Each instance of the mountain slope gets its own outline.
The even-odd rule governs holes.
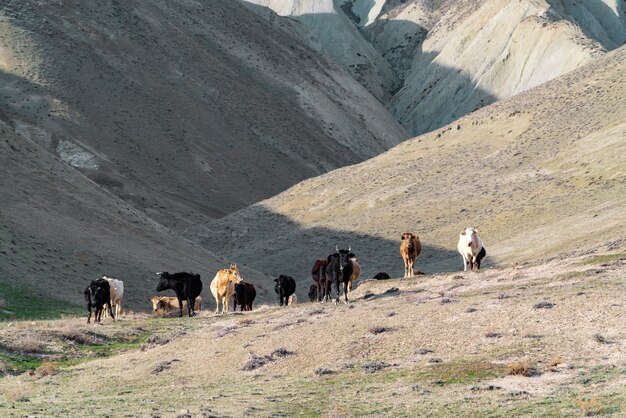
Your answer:
[[[5,122],[65,160],[100,185],[168,227],[181,227],[225,214],[272,195],[305,178],[374,156],[405,139],[404,131],[371,95],[344,71],[308,47],[291,22],[285,19],[265,19],[238,2],[219,0],[208,5],[192,2],[141,1],[132,3],[83,1],[54,2],[41,6],[38,1],[6,1],[0,8],[0,104]]]
[[[332,253],[336,244],[345,247],[351,245],[362,265],[364,278],[382,270],[399,277],[403,267],[398,250],[400,234],[406,230],[418,233],[425,248],[415,267],[428,273],[457,270],[463,265],[455,247],[459,231],[469,225],[478,227],[487,248],[487,265],[535,260],[564,253],[586,251],[602,243],[612,249],[626,247],[626,178],[625,163],[626,111],[624,73],[626,69],[626,46],[576,71],[524,93],[471,114],[440,130],[412,139],[373,159],[301,183],[279,195],[224,218],[190,230],[188,235],[210,249],[216,249],[257,269],[272,274],[291,274],[298,278],[303,293],[314,260]]]

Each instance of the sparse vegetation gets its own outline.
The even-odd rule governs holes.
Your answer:
[[[519,375],[527,377],[530,377],[538,373],[537,372],[534,365],[528,357],[523,359],[514,361],[508,364],[507,369],[507,373],[510,375]]]
[[[383,326],[380,326],[376,325],[378,326],[373,326],[368,329],[369,332],[374,335],[383,333],[391,331],[391,328]]]

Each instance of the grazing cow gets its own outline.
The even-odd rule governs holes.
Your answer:
[[[386,280],[390,279],[390,276],[385,272],[378,272],[373,278],[377,280]]]
[[[325,258],[316,260],[312,269],[312,278],[316,285],[316,296],[318,301],[321,301],[323,296],[324,282],[325,284],[326,267],[328,262]]]
[[[246,282],[242,280],[234,285],[233,302],[233,310],[236,311],[237,303],[241,306],[240,311],[252,311],[253,302],[256,296],[256,291],[254,285]]]
[[[105,305],[107,307],[112,318],[116,319],[112,311],[110,299],[110,285],[107,280],[100,278],[91,282],[84,292],[84,296],[87,303],[88,315],[87,323],[90,323],[91,313],[92,313],[91,308],[95,308],[95,317],[94,322],[101,322],[101,315]]]
[[[331,283],[334,283],[337,292],[337,296],[335,302],[339,304],[340,293],[341,289],[339,284],[343,283],[345,303],[348,303],[348,284],[352,276],[354,266],[350,259],[357,258],[351,251],[351,247],[349,246],[348,250],[339,250],[336,245],[336,253],[329,255],[327,259],[326,278],[324,292],[324,300],[330,300]]]
[[[288,301],[290,296],[295,293],[296,286],[296,282],[291,276],[281,275],[276,279],[273,280],[276,282],[275,288],[275,292],[279,295],[279,300],[280,306],[288,305]]]
[[[318,293],[318,285],[316,284],[311,284],[309,290],[308,295],[311,302],[313,302],[319,300],[319,297],[317,296],[321,293]]]
[[[155,296],[150,299],[152,303],[154,313],[165,314],[180,308],[177,297]],[[202,299],[199,295],[194,302],[194,311],[201,311],[202,305]],[[183,311],[188,308],[186,307],[187,303],[186,300],[183,300]]]
[[[352,291],[353,283],[359,278],[361,273],[361,269],[359,263],[358,263],[356,258],[350,258],[350,262],[352,263],[352,273],[349,280],[348,285],[348,291],[350,292]]]
[[[124,288],[123,281],[119,280],[105,276],[101,277],[108,281],[110,285],[110,299],[111,305],[117,319],[118,319],[122,313],[122,307],[121,303],[123,298]],[[103,313],[105,319],[108,315],[106,308]]]
[[[414,276],[414,263],[416,258],[420,255],[422,248],[421,243],[419,237],[409,232],[404,232],[401,237],[402,241],[400,247],[400,252],[404,262],[405,268],[404,278],[408,278]]]
[[[482,260],[486,255],[486,251],[476,229],[468,227],[460,232],[457,248],[463,259],[464,267],[464,271],[467,271],[467,267],[469,263],[469,269],[473,270],[475,266],[478,271]]]
[[[237,266],[232,263],[228,269],[219,270],[212,281],[210,286],[212,294],[216,302],[216,314],[220,313],[220,301],[222,306],[221,313],[228,312],[230,300],[234,292],[235,283],[236,284],[242,281]]]
[[[202,282],[199,274],[194,274],[185,272],[181,272],[170,274],[166,271],[161,273],[157,273],[160,277],[156,290],[159,292],[169,289],[171,289],[175,291],[178,302],[179,310],[179,317],[183,317],[183,301],[187,301],[187,309],[189,317],[195,316],[194,304],[192,303],[200,294],[202,290]]]

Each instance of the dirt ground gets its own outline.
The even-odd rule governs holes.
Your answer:
[[[382,281],[364,280],[350,295],[350,304],[303,303],[290,307],[263,304],[251,312],[219,316],[205,310],[198,318],[152,318],[144,314],[128,316],[116,323],[86,325],[83,318],[48,321],[2,323],[0,330],[0,353],[7,375],[0,380],[0,410],[4,416],[244,416],[509,416],[583,416],[602,414],[619,416],[626,412],[626,331],[623,320],[626,315],[626,253],[603,253],[522,265]],[[20,374],[10,370],[16,358],[40,360]]]

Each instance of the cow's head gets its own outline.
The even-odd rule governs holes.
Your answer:
[[[153,312],[155,312],[157,311],[159,307],[159,303],[161,298],[159,296],[155,296],[150,299],[150,300],[152,303],[153,308]]]
[[[170,288],[169,281],[168,282],[169,273],[167,272],[160,272],[162,273],[157,273],[159,276],[159,281],[157,285],[156,291],[158,291],[159,292]]]
[[[234,284],[234,294],[235,298],[239,301],[242,301],[244,297],[245,291],[245,285],[241,282]]]
[[[460,241],[466,243],[468,247],[472,245],[472,242],[476,240],[478,232],[475,228],[471,227],[467,227],[469,228],[466,228],[460,232]]]
[[[242,280],[237,265],[231,263],[229,269],[227,270],[228,274],[228,281],[232,283],[240,283]]]
[[[338,249],[338,245],[336,247],[338,258],[339,271],[342,272],[348,266],[350,262],[350,258],[355,258],[356,256],[352,253],[351,252],[351,246],[346,250],[343,249],[341,250]]]

